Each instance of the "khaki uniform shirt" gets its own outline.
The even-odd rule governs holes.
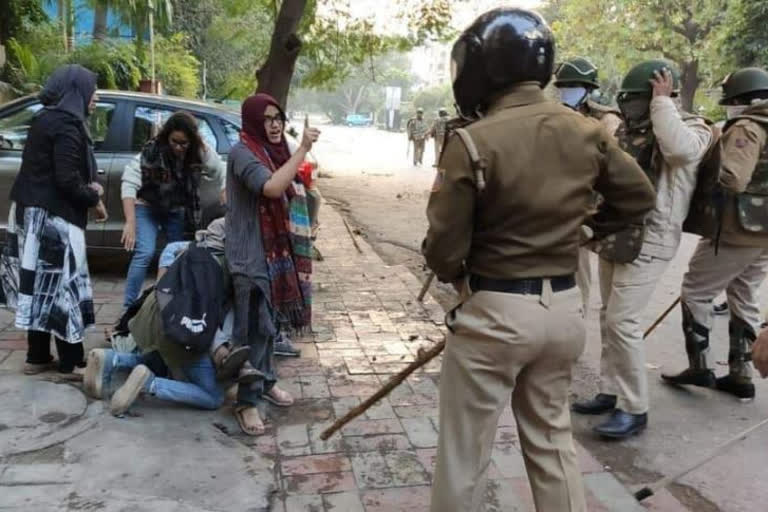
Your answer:
[[[489,163],[485,176],[486,188],[479,196],[466,148],[456,134],[451,135],[446,144],[427,210],[429,229],[423,246],[427,262],[441,281],[455,281],[466,272],[490,278],[511,279],[568,275],[576,272],[581,228],[593,202],[593,194],[596,189],[615,210],[619,221],[640,223],[655,203],[655,194],[650,182],[633,158],[620,149],[614,138],[597,122],[546,98],[536,83],[525,83],[518,86],[492,104],[486,117],[467,127],[482,157]]]
[[[766,129],[757,122],[746,119],[735,122],[722,136],[720,184],[727,190],[735,194],[744,192],[750,182],[761,155],[765,148],[767,136]],[[737,215],[734,198],[730,198],[726,204],[722,223],[721,241],[734,245],[752,247],[768,247],[768,238],[763,234],[749,232],[743,229]]]
[[[429,127],[426,121],[422,119],[420,121],[417,117],[412,119],[407,122],[407,127],[409,139],[417,141],[425,140],[428,136],[429,131]]]

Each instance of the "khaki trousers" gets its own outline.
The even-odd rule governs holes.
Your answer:
[[[681,299],[690,310],[696,322],[708,329],[712,326],[712,302],[725,288],[730,313],[746,321],[758,334],[762,322],[758,291],[768,272],[768,249],[736,246],[721,242],[716,256],[710,241],[702,239],[699,243],[689,263],[689,270],[684,276],[681,291]]]
[[[579,251],[578,268],[575,276],[577,285],[581,291],[583,312],[583,317],[586,318],[589,310],[592,282],[592,268],[591,263],[594,253],[588,249],[580,248]]]
[[[435,136],[434,139],[435,161],[435,166],[439,166],[439,161],[442,150],[443,141],[443,137],[439,137]]]
[[[499,416],[510,398],[518,429],[522,450],[537,512],[586,512],[583,485],[572,438],[568,399],[572,366],[583,351],[586,337],[579,292],[576,288],[554,295],[547,280],[542,296],[509,294],[480,291],[473,294],[456,310],[449,314],[447,322],[452,332],[447,339],[440,381],[440,421],[438,454],[432,491],[431,512],[474,512],[480,509],[486,489],[486,471],[490,461]]]
[[[425,142],[424,138],[419,140],[413,140],[414,150],[414,165],[421,165],[423,160],[423,155],[425,147]]]
[[[659,281],[670,262],[641,255],[634,262],[627,264],[616,264],[600,258],[598,267],[602,302],[600,321],[602,347],[601,360],[601,393],[617,395],[617,408],[632,414],[647,413],[649,406],[647,375],[645,364],[645,351],[642,328],[639,321],[651,298]]]

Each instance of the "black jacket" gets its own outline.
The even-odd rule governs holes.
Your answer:
[[[34,206],[41,207],[75,225],[85,229],[87,223],[88,209],[97,205],[99,201],[98,193],[86,185],[91,181],[91,168],[95,166],[93,155],[88,146],[87,135],[81,122],[73,116],[65,112],[53,110],[44,110],[35,117],[30,128],[22,157],[22,164],[11,191],[10,198],[21,206]]]

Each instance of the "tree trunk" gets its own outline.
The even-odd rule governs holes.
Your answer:
[[[67,0],[57,0],[57,10],[61,25],[62,33],[63,45],[65,52],[69,52],[69,41],[67,25],[68,25]]]
[[[258,82],[256,92],[263,92],[272,95],[285,108],[297,58],[301,49],[302,43],[296,32],[309,0],[284,0],[281,5],[276,19],[268,56],[264,64],[255,74]]]
[[[695,59],[691,61],[681,63],[681,86],[680,95],[682,107],[685,111],[693,113],[695,93],[700,82],[698,71],[699,71],[699,61]]]
[[[68,51],[72,51],[75,46],[75,12],[74,7],[73,0],[66,0],[67,25],[67,29],[68,45],[67,44]]]
[[[100,43],[106,39],[107,33],[107,22],[109,6],[108,0],[99,0],[95,3],[94,10],[93,41]]]

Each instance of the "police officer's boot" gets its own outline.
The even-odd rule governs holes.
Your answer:
[[[682,306],[683,328],[686,344],[686,350],[689,361],[689,368],[676,375],[662,374],[662,379],[669,383],[677,385],[691,385],[709,388],[715,387],[715,377],[713,371],[707,367],[706,357],[709,347],[709,329],[696,322],[689,308],[683,302]]]
[[[729,351],[729,374],[723,377],[718,378],[716,382],[716,389],[731,394],[743,401],[751,401],[755,395],[755,387],[752,381],[751,354],[756,335],[752,327],[739,317],[732,315],[729,327],[730,346]]]

